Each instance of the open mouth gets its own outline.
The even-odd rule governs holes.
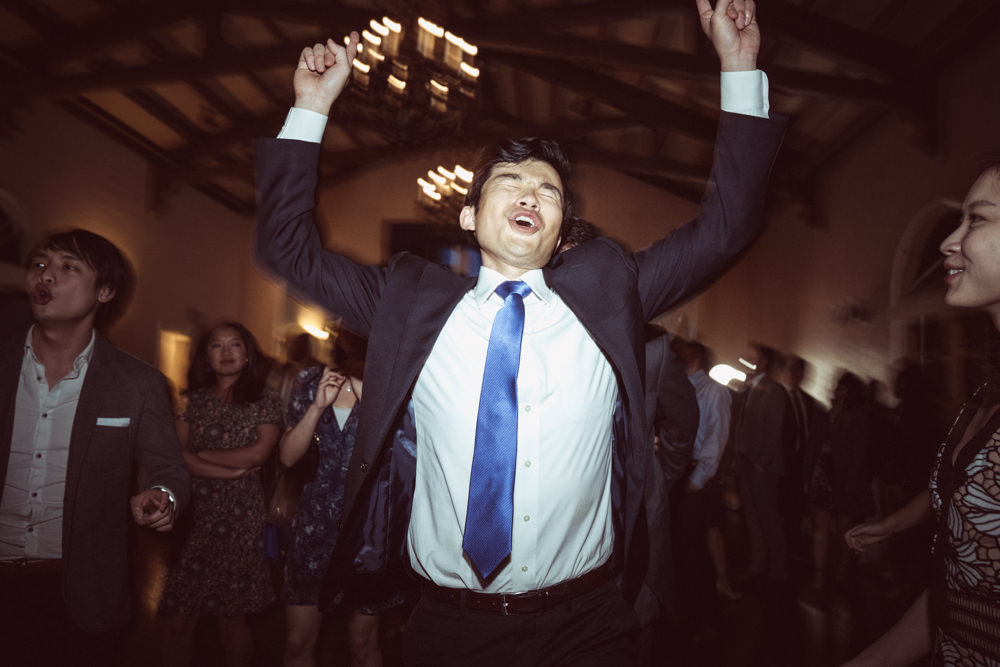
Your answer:
[[[527,231],[535,231],[539,226],[539,221],[534,216],[526,214],[517,214],[511,220],[512,226],[520,230]]]
[[[39,305],[44,305],[48,303],[52,300],[52,294],[44,287],[39,287],[34,291],[33,298],[34,302]]]

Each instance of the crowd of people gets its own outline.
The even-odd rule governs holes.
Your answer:
[[[822,401],[802,391],[809,363],[761,344],[752,344],[745,386],[734,392],[708,377],[713,355],[704,345],[651,330],[646,324],[698,293],[725,271],[761,231],[766,183],[786,122],[769,114],[766,76],[755,67],[761,39],[752,0],[696,0],[702,26],[720,59],[724,93],[711,184],[696,220],[639,252],[628,252],[573,215],[569,160],[557,142],[534,138],[502,141],[484,153],[458,223],[475,237],[483,262],[478,276],[464,277],[414,255],[398,254],[384,267],[363,266],[322,246],[313,219],[319,144],[333,105],[348,83],[359,37],[304,48],[294,76],[295,104],[277,138],[257,141],[259,199],[256,258],[294,293],[340,316],[343,325],[329,365],[300,350],[289,367],[275,368],[244,325],[226,320],[203,331],[193,348],[182,405],[172,410],[163,376],[109,344],[103,333],[124,308],[135,279],[129,263],[109,241],[84,229],[48,234],[35,245],[25,266],[30,319],[2,349],[0,449],[0,627],[17,664],[116,664],[130,609],[128,534],[131,524],[170,534],[173,549],[159,604],[165,665],[191,665],[199,620],[211,617],[227,664],[250,665],[257,647],[247,618],[281,602],[285,607],[284,665],[314,665],[326,611],[342,612],[353,665],[380,665],[380,615],[405,603],[408,613],[401,649],[403,663],[415,665],[648,665],[655,618],[701,595],[726,601],[790,590],[790,557],[808,558],[812,577],[799,595],[816,604],[858,565],[857,551],[927,522],[927,567],[905,570],[927,584],[900,622],[850,662],[856,665],[904,665],[932,653],[940,664],[1000,664],[1000,616],[997,611],[1000,509],[1000,394],[992,377],[967,404],[940,447],[915,368],[900,373],[895,408],[880,404],[877,386],[845,370]],[[1000,168],[992,167],[972,185],[958,229],[943,243],[949,304],[986,310],[1000,328]],[[724,523],[742,516],[746,554],[727,550]],[[274,549],[274,503],[295,512]],[[690,575],[701,566],[697,549],[708,553],[709,586]]]

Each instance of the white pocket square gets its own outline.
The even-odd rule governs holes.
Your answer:
[[[130,417],[97,417],[97,426],[120,427],[128,427],[130,424]]]

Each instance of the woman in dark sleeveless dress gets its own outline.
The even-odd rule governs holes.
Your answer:
[[[1000,665],[1000,408],[1000,380],[990,378],[965,405],[938,452],[928,490],[879,523],[857,525],[845,534],[849,546],[860,552],[868,545],[915,525],[933,511],[936,529],[933,544],[934,569],[930,584],[892,629],[848,664],[853,665],[908,665],[933,650],[935,665]],[[946,304],[984,310],[1000,330],[1000,165],[994,165],[977,179],[963,202],[961,224],[942,244],[947,285]]]

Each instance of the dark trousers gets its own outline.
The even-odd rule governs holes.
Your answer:
[[[474,667],[527,666],[621,667],[635,665],[638,622],[635,613],[622,597],[614,582],[610,582],[542,613],[506,616],[499,614],[460,609],[424,596],[416,605],[409,619],[403,641],[404,664],[415,667],[437,666]]]
[[[72,621],[63,603],[61,570],[41,573],[16,576],[0,576],[0,663],[22,667],[49,667],[67,665],[86,667],[120,665],[125,651],[123,630],[93,633],[82,630]]]
[[[765,576],[782,581],[787,578],[787,557],[784,530],[778,506],[778,475],[759,470],[746,461],[740,472],[740,492],[749,534],[750,546],[750,554],[747,574],[751,576]]]

